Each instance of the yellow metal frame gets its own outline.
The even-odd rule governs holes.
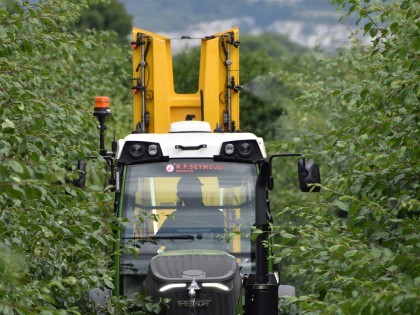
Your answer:
[[[175,94],[174,85],[170,38],[137,28],[133,28],[132,35],[135,42],[139,33],[147,35],[151,40],[149,49],[145,59],[144,74],[147,98],[145,106],[146,110],[150,115],[150,122],[146,129],[150,133],[167,133],[172,122],[185,120],[187,115],[195,115],[195,120],[206,120],[213,129],[218,126],[223,128],[223,118],[224,112],[228,112],[226,98],[229,82],[227,75],[226,60],[222,45],[223,40],[226,46],[226,34],[232,34],[235,41],[239,41],[239,30],[235,28],[202,39],[201,43],[198,91],[193,94]],[[235,84],[239,86],[239,48],[230,45],[231,74],[235,79]],[[235,122],[235,127],[239,130],[239,93],[231,90],[230,120]],[[142,121],[142,96],[140,92],[134,95],[134,130]],[[133,78],[140,77],[142,70],[139,66],[142,57],[141,46],[133,50]],[[202,111],[200,90],[203,94],[203,109]],[[204,119],[201,114],[204,113]]]

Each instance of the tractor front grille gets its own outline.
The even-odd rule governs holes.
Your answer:
[[[241,279],[238,266],[235,258],[227,253],[220,251],[176,251],[163,253],[153,258],[149,266],[149,270],[147,276],[147,285],[148,293],[156,298],[162,297],[171,299],[169,310],[163,311],[161,315],[212,315],[216,314],[231,315],[235,314],[239,298]],[[205,285],[215,285],[220,288],[209,287],[205,287]],[[190,291],[191,287],[194,287],[194,295]]]

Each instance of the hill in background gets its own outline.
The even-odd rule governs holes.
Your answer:
[[[228,29],[237,26],[241,29],[242,34],[249,33],[255,35],[267,32],[285,34],[292,41],[308,47],[320,46],[326,49],[332,49],[344,45],[347,41],[350,30],[344,25],[339,23],[339,13],[333,5],[329,4],[327,0],[220,0],[216,2],[212,0],[142,0],[140,5],[139,0],[120,0],[125,4],[127,12],[133,16],[133,24],[141,28],[164,34],[172,38],[178,38],[184,35],[195,37],[201,37]]]

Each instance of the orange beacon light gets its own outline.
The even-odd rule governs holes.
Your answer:
[[[93,115],[97,117],[99,122],[99,124],[98,128],[100,131],[100,155],[102,156],[106,156],[107,154],[107,150],[105,149],[104,138],[104,132],[107,128],[105,124],[105,121],[107,116],[112,114],[110,108],[110,102],[109,97],[105,96],[97,96],[95,99]]]

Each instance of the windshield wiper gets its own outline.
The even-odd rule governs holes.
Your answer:
[[[194,235],[190,235],[187,234],[183,235],[179,235],[157,236],[151,236],[151,238],[155,240],[163,239],[176,240],[174,239],[180,240],[184,239],[185,240],[194,240],[196,237]]]
[[[132,240],[139,241],[142,243],[149,242],[155,244],[157,244],[156,240],[172,240],[170,241],[177,240],[193,240],[197,238],[194,235],[190,234],[186,234],[182,235],[158,235],[143,237],[124,237],[120,239],[125,240]]]

